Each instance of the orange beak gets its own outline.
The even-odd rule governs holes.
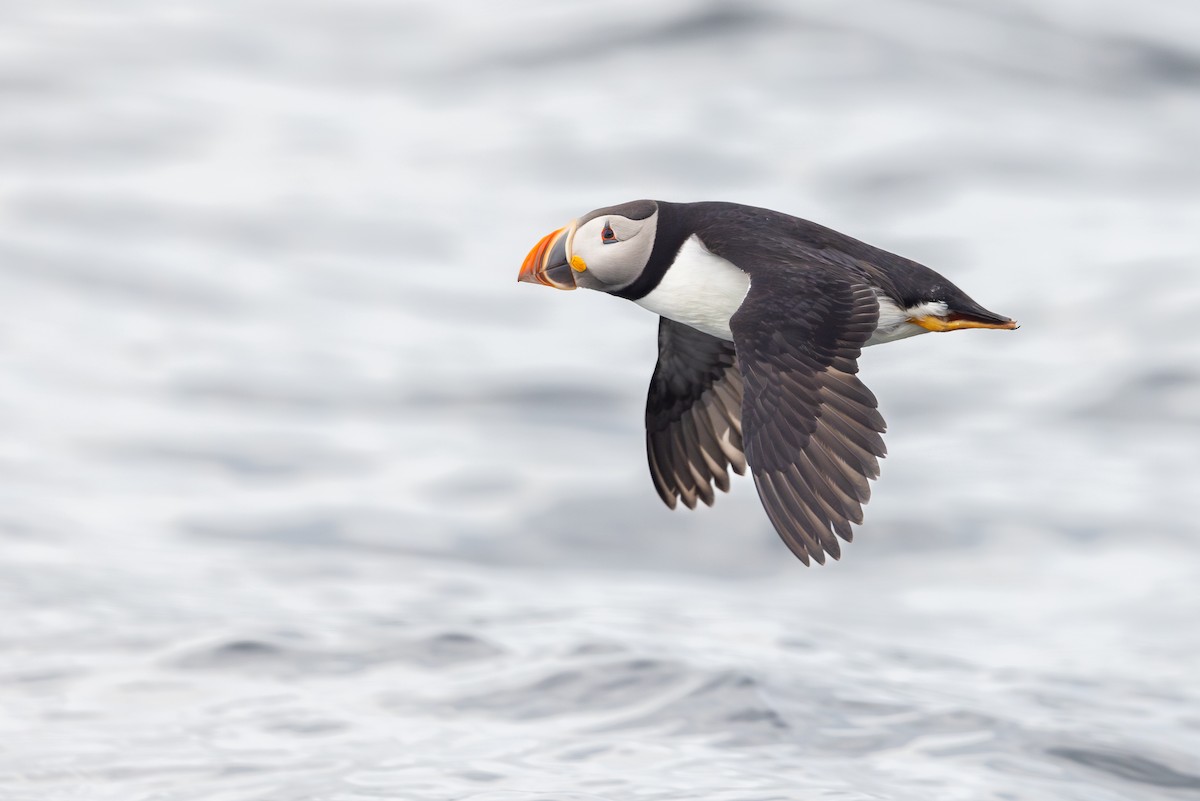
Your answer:
[[[536,283],[562,290],[572,290],[577,288],[574,275],[567,256],[567,245],[575,227],[573,223],[549,234],[542,238],[527,255],[519,272],[518,281]]]
[[[1011,319],[996,317],[999,319],[983,319],[966,315],[952,315],[947,318],[928,316],[909,318],[911,322],[933,332],[942,332],[974,328],[985,329],[1014,330],[1020,326],[1017,322]]]

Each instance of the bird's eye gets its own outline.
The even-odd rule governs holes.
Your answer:
[[[613,243],[618,241],[613,230],[610,225],[606,224],[602,231],[602,243],[606,244]]]

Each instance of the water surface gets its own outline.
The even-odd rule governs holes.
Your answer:
[[[1100,801],[1200,798],[1200,528],[1200,346],[1193,317],[1200,302],[1200,57],[1189,3],[870,3],[452,4],[258,0],[187,5],[66,2],[0,10],[0,372],[0,705],[0,796],[21,800],[474,799],[478,801],[637,799],[1042,799]],[[939,268],[987,306],[1022,320],[1021,332],[924,337],[869,350],[861,364],[890,424],[887,460],[864,526],[839,564],[804,570],[772,533],[747,480],[709,511],[669,513],[656,499],[644,463],[640,408],[654,357],[654,318],[630,304],[590,293],[559,294],[513,283],[522,256],[540,235],[591,208],[641,197],[738,200],[806,216]]]

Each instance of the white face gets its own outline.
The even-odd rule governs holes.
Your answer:
[[[615,212],[590,214],[573,232],[567,249],[578,286],[603,291],[615,291],[627,286],[637,279],[648,262],[653,249],[657,227],[657,210],[643,219],[632,219]]]

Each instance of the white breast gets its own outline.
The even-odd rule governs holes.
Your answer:
[[[711,335],[730,341],[733,339],[729,324],[730,319],[740,306],[749,289],[750,276],[730,262],[708,251],[694,234],[682,246],[674,262],[668,269],[657,287],[636,302],[644,308],[675,321],[686,324]]]

